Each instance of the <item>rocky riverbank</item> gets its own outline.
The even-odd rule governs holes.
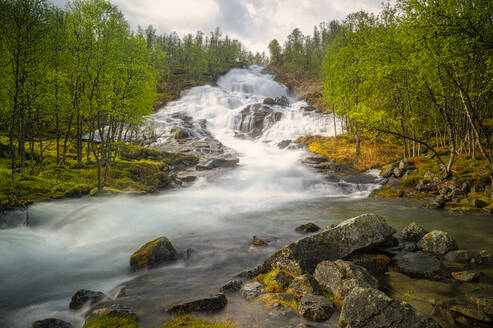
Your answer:
[[[212,296],[192,297],[162,309],[170,316],[193,314],[209,316],[223,311],[230,301],[235,303],[240,296],[248,302],[267,308],[270,315],[292,323],[291,327],[317,327],[324,322],[338,322],[340,327],[455,327],[489,327],[493,321],[493,253],[490,249],[477,252],[460,249],[458,244],[447,232],[436,230],[429,232],[413,222],[398,233],[381,217],[371,214],[365,214],[324,228],[322,232],[315,232],[317,226],[309,224],[298,227],[296,231],[310,235],[280,249],[255,268],[241,273],[225,284]],[[80,290],[71,298],[70,309],[85,317],[84,328],[96,328],[107,327],[101,323],[120,320],[132,327],[139,327],[139,315],[127,304],[129,295],[124,287],[114,299],[100,292]],[[148,270],[175,262],[187,254],[179,255],[167,238],[161,237],[144,245],[131,256],[130,265],[133,270]],[[40,328],[51,327],[38,322],[32,327]],[[234,327],[235,317],[231,318],[230,327]],[[72,327],[67,324],[58,327]]]

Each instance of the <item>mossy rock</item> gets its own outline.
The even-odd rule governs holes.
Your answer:
[[[177,256],[176,251],[170,241],[165,237],[160,237],[156,239],[147,243],[143,246],[130,257],[130,265],[132,270],[135,271],[141,270],[147,268],[152,268],[157,266],[163,263],[172,261],[176,260]]]

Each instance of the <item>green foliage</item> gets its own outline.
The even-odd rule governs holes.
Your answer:
[[[96,318],[89,322],[85,327],[88,328],[138,328],[139,326],[137,322],[134,318],[127,317],[111,316],[106,312],[103,313]]]

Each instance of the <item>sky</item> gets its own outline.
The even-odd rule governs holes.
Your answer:
[[[218,27],[226,34],[233,38],[240,40],[250,51],[267,51],[267,46],[270,41],[275,38],[283,42],[288,34],[296,27],[300,28],[304,34],[312,34],[314,25],[336,19],[343,20],[347,14],[360,10],[378,13],[382,0],[111,0],[111,2],[119,7],[134,30],[140,25],[143,27],[152,24],[159,33],[169,33],[175,31],[181,36],[188,33],[194,33],[200,30],[207,34]],[[68,0],[51,0],[57,4],[63,7]]]

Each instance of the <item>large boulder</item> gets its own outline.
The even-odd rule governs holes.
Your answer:
[[[71,301],[69,305],[69,310],[79,310],[86,306],[91,306],[99,302],[111,299],[102,292],[87,290],[79,290],[72,296]]]
[[[168,307],[167,312],[171,314],[183,314],[195,312],[212,313],[217,312],[225,308],[227,304],[227,300],[225,294],[220,294],[213,296],[189,301],[174,305]]]
[[[254,104],[247,106],[235,117],[233,122],[235,130],[242,132],[249,136],[253,138],[259,137],[265,129],[281,119],[282,117],[282,112],[274,110],[272,107],[261,104]]]
[[[287,271],[297,274],[312,273],[320,262],[325,260],[332,261],[342,258],[358,250],[364,249],[367,250],[386,246],[392,240],[392,236],[395,230],[387,224],[382,217],[372,214],[364,214],[347,220],[323,232],[299,240],[283,248],[271,256],[262,264],[251,272],[250,275],[254,275],[267,272],[278,267]]]
[[[326,261],[322,262],[316,267],[314,276],[321,286],[330,291],[336,297],[340,300],[343,300],[350,291],[356,287],[371,288],[378,288],[378,281],[364,268],[347,261],[338,260],[333,262]]]
[[[334,306],[333,302],[329,299],[322,296],[310,295],[306,295],[301,298],[298,305],[298,312],[306,318],[306,319],[314,321],[322,321],[330,319],[330,318],[334,312]]]
[[[398,234],[398,238],[405,241],[409,241],[418,242],[427,232],[424,228],[414,222],[413,222],[407,226]]]
[[[68,322],[59,319],[53,318],[47,318],[49,319],[45,319],[36,321],[32,324],[32,328],[73,328],[73,325]]]
[[[421,238],[417,245],[420,249],[427,253],[438,255],[443,255],[450,251],[457,250],[458,248],[457,244],[453,238],[446,232],[437,230],[435,230],[428,233]]]
[[[176,251],[170,241],[165,237],[160,237],[156,239],[147,243],[143,246],[137,251],[131,255],[130,261],[130,265],[133,271],[137,271],[146,268],[151,268],[159,265],[166,262],[173,261],[177,259],[177,255]]]
[[[423,316],[418,313],[407,303],[392,299],[377,289],[356,287],[350,292],[345,299],[343,304],[339,321],[340,328],[366,328],[370,327],[389,328],[441,328],[433,319]]]
[[[433,256],[431,256],[422,252],[402,252],[404,253],[399,253],[393,258],[394,262],[399,271],[413,278],[437,279],[441,277],[442,268],[440,260]]]

